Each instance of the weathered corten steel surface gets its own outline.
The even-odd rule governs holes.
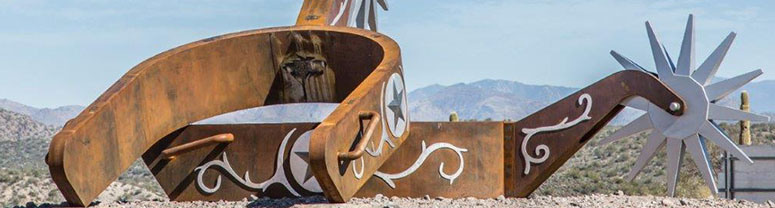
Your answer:
[[[294,197],[289,188],[304,196],[322,194],[312,192],[303,188],[293,177],[290,165],[291,156],[298,156],[292,150],[303,133],[308,135],[318,124],[314,123],[290,123],[286,124],[239,124],[217,125],[194,125],[188,126],[167,136],[147,151],[142,157],[171,201],[189,201],[204,200],[208,201],[229,200],[240,200],[252,195],[260,197],[264,196],[275,197]],[[206,137],[225,133],[234,134],[235,140],[229,144],[201,148],[178,156],[175,160],[168,160],[161,155],[162,150],[180,145]],[[244,183],[240,183],[222,167],[215,167],[208,169],[197,170],[197,168],[215,160],[222,160],[225,154],[231,168],[240,178],[244,179],[244,174],[248,174],[250,180],[256,182],[262,182],[270,180],[275,174],[285,176],[284,181],[291,187],[286,187],[279,183],[267,185],[261,188],[246,187]],[[214,188],[218,177],[222,178],[219,188],[213,193],[206,193],[197,187],[198,173],[204,171],[201,181],[207,187]],[[300,174],[308,174],[305,168]],[[296,152],[306,152],[301,150]]]
[[[378,67],[325,119],[321,123],[311,135],[309,147],[310,160],[315,175],[320,183],[328,200],[334,202],[344,202],[350,199],[372,175],[406,139],[409,134],[410,118],[407,107],[406,90],[403,80],[403,72],[398,45],[393,43],[382,45],[385,52],[382,64]],[[391,148],[381,148],[376,155],[366,154],[355,160],[339,160],[338,155],[355,150],[356,144],[363,139],[368,140],[381,146],[385,143],[390,143]],[[383,115],[381,121],[368,121],[372,122],[383,122],[382,126],[378,125],[372,138],[362,138],[367,123],[358,118],[362,112],[378,112]]]
[[[427,196],[434,197],[459,198],[463,197],[494,198],[504,194],[503,154],[503,122],[413,122],[411,128],[411,135],[404,143],[378,171],[382,173],[372,176],[355,196],[362,197],[372,197],[379,193],[386,196],[413,197],[422,197]],[[403,174],[409,174],[404,177],[393,179],[394,187],[389,186],[382,174],[388,174],[399,176]],[[433,148],[440,145],[450,147],[466,149],[460,152],[462,160],[452,148]],[[453,175],[459,170],[462,172],[456,177],[445,178],[442,174]],[[420,163],[415,172],[411,170],[416,163]],[[423,152],[423,143],[427,149]],[[427,156],[425,160],[421,160],[423,156]]]
[[[210,201],[227,200],[234,201],[253,196],[288,197],[322,195],[315,178],[309,174],[308,153],[309,135],[319,123],[289,123],[285,124],[249,124],[191,125],[173,133],[161,140],[144,154],[143,158],[166,193],[174,201],[206,200]],[[369,197],[376,195],[422,197],[426,195],[446,197],[496,197],[503,194],[503,122],[414,122],[411,127],[412,134],[379,170],[383,176],[372,176],[358,192],[356,196]],[[179,155],[176,159],[168,160],[160,154],[162,150],[198,140],[207,136],[231,133],[235,139],[232,143],[205,147]],[[228,162],[228,168],[206,165],[213,162],[224,161],[224,156]],[[256,183],[265,183],[262,188],[253,187],[243,181],[252,181]],[[214,192],[208,193],[203,189],[218,187]],[[442,174],[451,175],[448,180]],[[279,177],[283,180],[271,180]],[[376,148],[370,144],[370,149]]]
[[[248,31],[210,38],[176,48],[153,57],[133,68],[74,119],[68,122],[52,141],[47,159],[53,179],[68,202],[74,205],[87,205],[152,145],[168,134],[198,120],[237,110],[272,104],[286,103],[291,101],[300,102],[325,101],[346,102],[339,109],[336,117],[327,119],[327,125],[340,123],[350,129],[329,130],[317,137],[320,141],[331,140],[351,141],[358,128],[353,128],[358,116],[341,112],[347,110],[370,109],[375,110],[378,103],[372,89],[391,72],[399,72],[400,58],[397,44],[387,37],[369,31],[340,27],[301,26],[276,28]],[[288,80],[280,77],[284,72],[296,76],[296,80],[323,79],[317,82],[311,81],[298,85],[289,85]],[[306,71],[314,71],[316,77],[299,77],[297,66],[304,66]],[[327,86],[336,92],[309,93],[314,86]],[[302,61],[283,61],[288,57],[295,57]],[[374,80],[358,85],[368,76]],[[333,79],[325,72],[334,73]]]
[[[312,134],[309,153],[314,173],[320,183],[328,200],[334,202],[344,202],[350,199],[372,175],[402,143],[409,136],[410,121],[406,106],[406,94],[403,82],[403,70],[400,57],[400,51],[397,44],[380,45],[385,52],[383,63],[360,85],[342,103],[330,116],[326,118]],[[360,28],[368,28],[376,32],[376,15],[375,6],[371,4],[373,0],[362,1],[360,7],[353,7],[356,1],[329,0],[305,0],[297,20],[297,25],[315,25],[354,26]],[[368,112],[378,112],[383,119],[369,122],[382,122],[374,129],[367,129],[374,132],[373,138],[364,138],[364,131],[367,124],[358,115]],[[379,143],[381,147],[387,142],[391,146],[387,148],[379,148],[378,154],[363,154],[359,159],[351,160],[339,155],[346,155],[353,156],[364,151],[362,142]],[[393,90],[392,95],[397,96],[398,104],[388,103],[386,96],[389,90]],[[394,117],[390,122],[384,112],[391,110]],[[387,5],[380,0],[380,6],[386,9]],[[387,109],[389,104],[395,108]],[[404,128],[397,127],[403,124]],[[386,130],[389,125],[391,130]]]
[[[327,25],[342,26],[346,26],[347,19],[349,19],[349,13],[350,8],[345,5],[339,4],[340,5],[334,4],[341,0],[304,0],[304,2],[298,16],[297,20],[296,25],[314,25],[318,26]],[[341,18],[343,21],[332,24],[337,15],[337,11],[339,7],[343,7],[346,10],[342,14]]]
[[[643,97],[655,105],[675,115],[679,115],[683,112],[683,108],[672,112],[669,107],[672,102],[682,106],[686,106],[683,100],[651,74],[633,70],[626,70],[611,75],[519,121],[505,124],[505,161],[506,195],[514,197],[525,197],[530,194],[559,168],[617,114],[624,107],[619,104],[626,99],[635,96]]]

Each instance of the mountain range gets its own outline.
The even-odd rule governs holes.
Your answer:
[[[39,122],[47,125],[58,126],[64,125],[66,121],[74,117],[84,109],[84,106],[73,105],[63,106],[55,108],[37,108],[26,105],[13,101],[6,99],[0,99],[0,108],[29,116],[33,119]]]
[[[543,85],[529,85],[511,81],[501,80],[492,80],[488,79],[466,84],[462,83],[448,86],[434,85],[415,90],[408,95],[410,116],[414,120],[436,121],[447,120],[451,112],[456,112],[461,120],[482,120],[486,119],[499,120],[518,120],[578,90],[573,88]]]
[[[432,85],[414,90],[408,94],[410,116],[413,121],[442,121],[447,120],[451,112],[456,112],[461,120],[518,120],[580,89],[577,88],[545,85],[533,85],[512,81],[487,79],[469,83],[460,83],[446,86],[442,85]],[[217,116],[197,123],[289,122],[313,122],[320,121],[336,108],[336,104],[292,104],[279,106],[270,106],[244,110]],[[39,122],[50,126],[62,126],[69,119],[75,116],[83,110],[83,106],[72,105],[53,108],[36,108],[6,99],[0,99],[0,108],[26,115]],[[750,83],[741,89],[749,91],[751,111],[771,115],[775,110],[775,90],[775,79]],[[611,124],[622,124],[642,114],[636,110],[625,109]],[[718,103],[731,107],[739,106],[739,95],[739,90]]]

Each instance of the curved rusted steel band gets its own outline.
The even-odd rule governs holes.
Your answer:
[[[641,96],[660,108],[675,115],[681,115],[685,109],[674,111],[670,110],[670,104],[675,102],[682,106],[686,106],[683,100],[653,75],[635,70],[625,70],[613,74],[597,82],[514,123],[507,123],[503,134],[510,138],[504,145],[504,169],[506,177],[505,190],[507,196],[520,197],[525,197],[534,191],[585,144],[603,127],[625,107],[620,104],[625,100],[634,96]],[[584,118],[582,122],[557,130],[549,130],[533,135],[528,140],[526,129],[535,129],[539,127],[549,127],[574,120],[574,118]],[[544,161],[537,163],[528,163],[526,158],[537,158],[548,155]],[[539,145],[543,145],[551,151],[543,151],[543,155],[539,155]],[[522,144],[527,139],[525,151],[528,155],[523,155]],[[586,106],[590,106],[588,112]]]
[[[409,127],[411,119],[408,113],[405,113],[406,128],[404,132],[395,132],[400,135],[395,135],[380,125],[375,132],[378,135],[384,134],[392,143],[392,148],[386,148],[376,156],[365,156],[358,159],[358,164],[366,164],[359,167],[360,171],[356,171],[352,161],[343,164],[339,163],[338,152],[347,152],[354,142],[358,132],[352,129],[358,129],[358,113],[362,111],[379,111],[385,107],[379,102],[383,98],[383,88],[391,76],[397,75],[404,81],[400,50],[397,44],[392,44],[381,45],[385,52],[382,64],[376,69],[317,127],[310,137],[309,151],[310,163],[315,176],[323,190],[326,197],[330,202],[344,202],[350,199],[365,183],[405,140],[409,135]],[[370,139],[376,143],[382,142],[381,137]],[[383,116],[381,120],[385,121],[387,116]],[[403,93],[405,101],[407,93]],[[395,83],[401,85],[405,83]]]
[[[368,142],[372,137],[376,129],[381,122],[381,118],[379,114],[375,111],[367,111],[359,113],[359,119],[363,120],[366,119],[370,120],[369,124],[360,140],[356,146],[354,150],[346,152],[341,152],[337,155],[340,160],[353,160],[357,159],[363,155],[366,149]]]
[[[370,74],[363,83],[375,83],[369,79],[383,76],[385,69],[395,69],[401,63],[397,44],[387,36],[364,30],[341,27],[309,26],[272,28],[235,33],[201,40],[159,54],[139,64],[127,73],[75,118],[69,121],[53,139],[46,159],[54,181],[69,203],[73,205],[87,205],[151,146],[166,135],[190,123],[224,113],[265,105],[276,78],[279,46],[287,46],[288,42],[274,41],[276,33],[307,32],[333,36],[342,42],[328,41],[341,50],[332,52],[332,56],[339,56],[339,65],[357,65],[360,69],[339,75],[343,80],[363,79],[360,74]],[[365,46],[341,43],[364,38]],[[351,90],[364,84],[356,83],[336,88]],[[367,68],[369,60],[375,60],[378,64]],[[358,98],[365,95],[350,95]]]

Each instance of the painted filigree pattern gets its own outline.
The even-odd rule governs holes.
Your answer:
[[[439,173],[442,178],[449,180],[449,183],[452,184],[456,178],[460,176],[464,168],[464,159],[462,153],[469,151],[466,149],[457,147],[451,144],[447,143],[437,143],[430,145],[432,146],[427,147],[425,141],[422,141],[422,152],[416,161],[408,168],[400,173],[392,174],[383,173],[378,171],[373,175],[380,178],[392,188],[395,188],[396,186],[393,180],[399,179],[407,176],[415,172],[426,160],[430,154],[438,150],[443,149],[448,149],[454,151],[457,155],[460,163],[457,170],[453,174],[448,174],[443,171],[445,163],[443,161],[439,167]]]
[[[284,151],[289,139],[296,129],[292,129],[284,138],[278,151],[275,172],[271,178],[261,183],[253,183],[250,179],[249,174],[246,170],[244,177],[240,177],[232,168],[228,160],[226,153],[223,153],[223,157],[222,160],[214,160],[196,168],[197,175],[196,180],[198,188],[205,193],[211,194],[217,192],[220,188],[221,182],[222,180],[221,175],[218,176],[214,186],[211,188],[204,184],[203,179],[204,173],[211,168],[218,168],[221,172],[225,172],[236,183],[248,188],[249,190],[262,191],[271,184],[281,184],[295,196],[302,196],[294,190],[290,185],[284,172],[282,167],[284,158],[283,155]]]
[[[538,158],[532,156],[528,154],[527,145],[532,137],[537,134],[547,132],[563,130],[574,126],[584,121],[592,119],[589,115],[592,104],[592,99],[590,95],[585,93],[579,97],[578,102],[579,105],[584,105],[586,104],[584,112],[577,118],[569,122],[568,121],[568,117],[566,117],[559,123],[555,125],[535,128],[523,128],[522,131],[526,135],[521,144],[521,151],[525,161],[524,175],[530,173],[531,164],[539,164],[545,162],[548,158],[550,154],[550,150],[548,146],[544,144],[539,145],[534,149],[535,154]]]

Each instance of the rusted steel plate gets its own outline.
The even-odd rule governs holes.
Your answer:
[[[325,25],[346,26],[346,20],[349,19],[350,9],[347,5],[342,4],[341,0],[304,0],[304,2],[298,16],[296,25],[311,25],[320,26]],[[337,15],[340,12],[333,12],[341,9],[343,9],[341,15]],[[343,21],[333,21],[338,16]]]
[[[619,104],[635,95],[645,98],[658,107],[675,115],[681,115],[682,109],[673,111],[668,107],[673,103],[682,106],[686,106],[684,102],[654,76],[640,71],[632,70],[626,70],[611,75],[515,123],[507,123],[505,127],[505,134],[507,138],[505,146],[505,156],[506,196],[525,197],[531,193],[560,167],[585,144],[624,107]]]
[[[344,202],[350,199],[372,175],[409,136],[410,122],[407,100],[407,91],[404,85],[401,61],[398,53],[385,53],[383,62],[389,67],[379,67],[362,83],[313,131],[310,141],[310,158],[315,175],[320,183],[328,200],[334,202]],[[365,138],[361,132],[368,126],[363,120],[359,119],[359,115],[365,112],[377,112],[381,119],[368,121],[382,123],[377,126],[376,133],[370,138]],[[377,149],[354,160],[346,159],[340,159],[339,154],[363,151],[356,148],[359,142],[367,142],[377,144]],[[384,45],[386,51],[398,51],[398,45]]]
[[[127,168],[135,160],[162,137],[195,121],[232,111],[264,105],[297,102],[340,102],[355,91],[344,106],[355,109],[376,109],[378,100],[351,102],[358,97],[377,97],[379,93],[367,90],[375,87],[375,82],[387,80],[386,72],[400,68],[400,59],[397,44],[386,37],[369,31],[340,27],[303,26],[264,29],[237,33],[211,38],[185,45],[160,54],[139,64],[126,74],[74,119],[68,122],[52,141],[47,159],[53,179],[68,202],[74,205],[87,205]],[[351,119],[341,115],[326,121],[336,123],[338,119]],[[378,80],[362,82],[367,77]],[[307,80],[299,84],[292,81]]]
[[[421,197],[425,196],[455,198],[466,197],[493,198],[504,194],[503,154],[503,122],[412,122],[411,134],[401,147],[379,169],[358,192],[355,196],[364,197],[372,197],[379,193],[386,196],[413,197]]]
[[[289,197],[321,195],[323,190],[310,170],[308,148],[311,133],[318,124],[314,123],[295,123],[291,124],[241,124],[219,125],[191,125],[166,137],[145,153],[143,158],[171,200],[182,201],[205,200],[209,201],[228,200],[239,200],[251,196]],[[495,197],[503,194],[503,124],[499,122],[414,122],[411,128],[412,135],[390,158],[356,195],[366,197],[376,195],[421,197],[426,195],[448,197]],[[234,141],[230,144],[206,147],[179,155],[176,159],[168,160],[160,154],[163,150],[211,136],[228,133],[234,135]],[[370,145],[369,150],[377,148]]]
[[[186,127],[162,139],[142,156],[144,160],[169,198],[175,201],[186,201],[205,200],[209,201],[228,200],[240,200],[249,196],[292,197],[297,196],[320,195],[322,190],[312,174],[308,154],[309,136],[317,123],[294,123],[290,124],[243,124],[221,125],[194,125]],[[224,133],[234,134],[234,141],[229,144],[203,148],[179,155],[174,160],[168,160],[160,153],[165,149],[177,146],[203,138]]]

